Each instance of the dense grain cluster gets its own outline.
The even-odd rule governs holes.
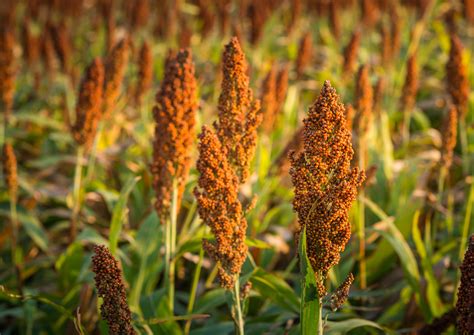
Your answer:
[[[137,104],[141,104],[143,97],[150,88],[152,83],[153,75],[153,60],[151,48],[147,42],[144,42],[141,48],[139,53],[138,68],[138,74],[136,90],[135,95],[135,100]]]
[[[153,182],[157,198],[155,206],[161,218],[168,218],[172,199],[173,180],[177,182],[178,196],[180,200],[187,179],[191,163],[190,151],[195,134],[195,120],[198,103],[196,92],[197,88],[191,52],[186,49],[182,49],[176,55],[170,54],[166,60],[165,75],[160,88],[156,96],[156,104],[153,110],[153,114],[155,121],[155,136],[153,144],[153,160],[151,168],[153,176]]]
[[[265,133],[271,133],[276,116],[277,112],[277,93],[276,89],[277,81],[277,73],[276,68],[273,64],[270,70],[264,80],[262,86],[260,101],[261,101],[261,110],[263,117],[262,126],[264,129]]]
[[[415,104],[416,100],[416,96],[418,89],[419,84],[417,59],[416,52],[408,58],[406,66],[406,73],[405,80],[402,91],[401,102],[401,106],[402,110],[411,111]]]
[[[228,161],[224,149],[215,133],[205,125],[199,137],[199,158],[197,164],[197,168],[200,174],[195,194],[198,204],[200,218],[210,227],[216,242],[204,240],[204,248],[219,265],[219,277],[221,285],[228,289],[232,288],[246,258],[247,248],[245,241],[245,237],[247,225],[238,196],[239,181],[236,175]]]
[[[456,145],[457,133],[458,121],[458,117],[457,110],[455,106],[450,106],[444,125],[442,135],[442,141],[441,164],[449,169],[452,164],[453,158],[453,152]]]
[[[460,268],[461,272],[460,287],[459,285],[456,309],[458,316],[457,325],[457,329],[460,334],[474,334],[474,235],[471,235],[469,241],[468,248],[464,256],[464,259]]]
[[[368,132],[372,125],[373,115],[372,111],[373,103],[373,91],[369,76],[369,70],[367,65],[361,65],[358,72],[356,81],[354,106],[357,112],[357,129],[359,132],[359,136],[365,136]]]
[[[355,168],[350,168],[353,152],[350,133],[346,127],[345,111],[334,88],[326,81],[316,102],[310,108],[304,123],[304,151],[298,155],[293,154],[291,158],[292,167],[290,173],[294,187],[295,197],[293,201],[293,207],[298,216],[298,221],[301,229],[305,226],[307,237],[307,254],[314,271],[325,278],[329,269],[339,262],[340,255],[349,239],[351,231],[351,227],[348,218],[348,212],[357,194],[357,190],[364,178],[364,173]],[[319,296],[324,295],[324,290],[319,287]]]
[[[259,100],[253,98],[252,92],[249,86],[249,79],[247,75],[247,66],[243,52],[237,39],[234,37],[225,47],[223,58],[223,71],[222,88],[218,104],[218,120],[214,125],[220,141],[229,159],[230,164],[235,170],[240,182],[245,182],[249,176],[249,172],[250,164],[254,154],[257,141],[257,129],[261,122],[262,118],[260,112],[260,104]]]
[[[298,77],[301,77],[305,69],[311,61],[313,51],[311,31],[307,31],[303,36],[300,41],[296,62],[296,72]]]
[[[349,291],[352,284],[354,280],[354,277],[352,273],[349,273],[349,274],[342,284],[338,287],[331,297],[331,308],[334,312],[335,311],[342,307],[349,295]]]
[[[130,41],[128,37],[126,37],[119,42],[112,50],[107,57],[105,64],[104,100],[104,117],[108,118],[112,112],[118,98],[120,94],[120,90],[123,80],[128,63],[129,55]]]
[[[136,334],[131,324],[131,313],[127,303],[125,285],[122,276],[122,272],[118,262],[104,245],[95,245],[94,250],[95,255],[92,258],[92,270],[95,274],[94,280],[98,294],[103,300],[101,307],[101,313],[102,317],[108,324],[110,334],[125,335]]]
[[[467,113],[468,105],[469,86],[468,77],[468,73],[466,65],[463,61],[463,47],[458,36],[451,34],[451,46],[449,55],[449,59],[446,65],[447,81],[447,89],[451,96],[453,102],[457,107],[459,115],[459,119],[463,119]]]
[[[103,65],[100,59],[96,58],[87,68],[81,83],[76,108],[76,118],[75,123],[72,128],[72,133],[75,140],[79,145],[84,145],[86,149],[90,147],[94,140],[99,122],[102,114],[102,99],[104,80],[104,70]]]
[[[14,56],[14,47],[15,41],[13,32],[7,28],[0,28],[0,110],[2,110],[6,119],[7,119],[11,112],[15,87],[15,72],[16,72]]]
[[[10,143],[5,143],[3,146],[3,153],[2,158],[3,172],[5,183],[7,187],[10,197],[15,198],[17,193],[18,187],[17,164],[17,160],[14,152],[13,147]]]
[[[360,43],[361,35],[359,30],[356,30],[353,34],[348,44],[344,50],[343,53],[344,60],[343,65],[343,74],[347,76],[355,71],[357,60],[358,51]]]

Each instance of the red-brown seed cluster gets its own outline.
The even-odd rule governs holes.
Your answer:
[[[112,112],[118,98],[120,94],[120,90],[125,73],[128,64],[130,43],[129,38],[124,38],[114,47],[107,57],[105,64],[104,100],[104,117],[108,118]]]
[[[228,289],[232,289],[237,275],[240,273],[242,265],[246,258],[247,248],[245,241],[247,223],[243,213],[241,204],[238,198],[239,181],[226,156],[226,151],[213,131],[208,127],[204,126],[199,137],[199,158],[197,162],[197,168],[200,173],[198,185],[194,192],[198,203],[199,217],[210,227],[216,241],[205,240],[203,244],[205,249],[219,265],[219,279],[222,286]]]
[[[345,110],[346,126],[349,131],[352,132],[353,128],[353,123],[355,115],[355,111],[352,105],[353,104],[347,104]]]
[[[329,22],[330,28],[334,37],[337,41],[340,39],[341,31],[340,10],[340,5],[339,1],[330,1],[329,8]]]
[[[349,239],[351,231],[351,226],[347,216],[350,208],[357,195],[357,189],[364,179],[364,173],[357,168],[350,168],[353,152],[350,133],[346,126],[344,106],[340,102],[335,89],[326,81],[316,102],[310,107],[308,115],[304,121],[304,151],[298,155],[292,154],[290,173],[294,187],[295,197],[293,201],[293,209],[297,212],[300,229],[306,226],[307,242],[307,253],[311,264],[317,275],[325,277],[328,270],[339,262],[341,253]],[[320,295],[325,294],[319,290]]]
[[[156,97],[156,104],[152,111],[155,121],[155,136],[153,146],[153,161],[151,167],[157,199],[155,206],[159,215],[163,220],[168,218],[172,199],[173,179],[177,182],[179,202],[184,189],[191,163],[191,150],[195,132],[195,117],[198,106],[197,96],[196,92],[197,88],[191,52],[186,49],[182,49],[175,55],[171,53],[166,60],[164,78]]]
[[[125,335],[136,334],[131,323],[131,313],[127,303],[125,285],[122,276],[122,272],[118,262],[104,245],[95,245],[94,250],[95,255],[92,258],[92,270],[95,274],[95,283],[98,294],[103,300],[101,307],[101,313],[102,317],[108,324],[110,334]]]
[[[353,34],[348,44],[344,50],[343,54],[344,58],[343,69],[343,74],[347,76],[351,74],[355,71],[357,60],[357,56],[360,43],[361,36],[359,30],[356,30]]]
[[[1,28],[0,31],[0,108],[5,114],[5,118],[8,118],[11,112],[15,87],[16,67],[14,57],[14,49],[15,39],[12,31],[7,28]]]
[[[457,107],[460,119],[463,119],[467,113],[468,105],[469,86],[467,66],[463,61],[463,47],[458,35],[451,34],[451,46],[449,55],[449,59],[446,65],[447,79],[447,89],[451,96],[453,102]]]
[[[373,115],[372,111],[373,103],[373,91],[369,76],[369,70],[367,65],[361,65],[357,75],[357,78],[355,90],[355,97],[354,106],[357,112],[357,129],[359,133],[359,136],[365,136],[370,129],[372,123]]]
[[[302,75],[305,69],[311,61],[312,56],[313,52],[312,40],[312,36],[310,30],[303,35],[300,41],[296,62],[296,71],[298,78]]]
[[[331,309],[334,311],[340,309],[347,299],[349,295],[350,286],[351,286],[354,280],[354,277],[352,273],[349,273],[349,274],[342,284],[338,287],[332,295],[331,298]]]
[[[96,58],[88,67],[81,83],[76,108],[76,118],[75,123],[72,128],[72,133],[75,140],[79,145],[83,145],[87,149],[90,147],[94,140],[96,133],[98,124],[101,118],[101,114],[104,79],[104,70],[103,65],[100,59]]]
[[[461,268],[460,266],[461,274],[460,285],[458,291],[458,299],[456,305],[456,310],[458,315],[457,324],[457,329],[460,334],[474,334],[474,235],[471,235],[469,241],[468,249],[465,253]]]
[[[458,120],[458,116],[456,107],[452,105],[449,109],[448,114],[444,123],[444,127],[442,134],[442,141],[441,164],[449,169],[451,167],[453,159],[453,152],[456,145],[457,134]]]
[[[263,116],[263,127],[265,133],[271,133],[277,114],[277,97],[276,93],[277,75],[276,67],[273,65],[267,75],[263,82],[260,100],[261,102],[261,112]]]
[[[3,148],[2,162],[3,168],[4,179],[11,198],[16,198],[18,188],[17,167],[17,161],[12,145],[9,143],[4,143]]]
[[[143,99],[143,97],[150,88],[152,83],[153,71],[153,58],[151,49],[148,43],[144,42],[141,48],[139,53],[138,68],[138,77],[135,95],[135,100],[138,105],[140,105]]]
[[[241,183],[246,181],[249,176],[250,163],[254,156],[257,140],[257,129],[261,122],[262,118],[260,111],[260,103],[258,99],[254,99],[252,92],[249,86],[249,78],[247,75],[247,64],[243,53],[237,38],[235,36],[225,47],[223,58],[223,76],[221,93],[219,97],[218,110],[218,120],[214,125],[219,139],[227,154],[230,163],[233,167]]]
[[[406,68],[406,75],[404,85],[402,91],[401,102],[401,106],[402,110],[411,111],[415,104],[416,100],[416,96],[418,89],[419,85],[418,64],[417,66],[416,52],[408,58]]]

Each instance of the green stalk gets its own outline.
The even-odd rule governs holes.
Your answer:
[[[10,202],[10,212],[12,228],[12,238],[11,245],[12,261],[15,267],[15,273],[16,271],[18,289],[21,295],[23,295],[23,288],[21,270],[21,263],[18,259],[18,222],[17,207],[17,203],[15,195],[11,195]]]
[[[169,224],[169,232],[170,236],[169,241],[169,274],[168,281],[169,285],[168,289],[169,299],[169,304],[170,310],[174,315],[174,302],[175,284],[176,248],[177,222],[177,216],[178,208],[177,210],[178,200],[178,190],[177,181],[175,178],[173,181],[172,196],[171,208]]]
[[[235,279],[234,289],[232,293],[233,297],[234,320],[235,324],[235,331],[237,335],[244,335],[244,323],[241,306],[240,299],[240,291],[239,276],[237,275]]]
[[[73,193],[73,210],[71,219],[70,234],[70,243],[74,242],[77,234],[77,230],[78,218],[80,211],[81,207],[82,183],[82,163],[84,152],[84,147],[80,145],[77,149],[76,163],[74,180]]]
[[[359,273],[360,287],[361,289],[365,289],[367,285],[366,267],[365,254],[365,205],[363,201],[359,201],[358,212],[357,234],[359,241],[359,265],[360,275]],[[364,140],[367,136],[362,136],[359,140],[359,165],[362,170],[364,170],[366,165],[365,161],[366,149],[364,144]],[[360,199],[364,198],[364,191],[362,188],[359,193]]]
[[[471,219],[472,209],[474,202],[474,182],[472,182],[471,185],[467,203],[466,204],[466,208],[464,220],[462,230],[462,234],[460,246],[459,257],[460,262],[462,262],[464,256],[465,250],[467,243],[468,236],[470,229],[470,225]]]
[[[187,308],[187,314],[189,315],[191,314],[193,310],[196,297],[196,293],[199,280],[202,267],[203,260],[204,254],[204,250],[201,246],[200,250],[198,263],[196,265],[190,295],[190,297]],[[188,335],[190,331],[192,320],[193,319],[188,319],[186,322],[184,330],[184,335]]]
[[[102,119],[99,124],[92,149],[89,155],[89,159],[87,169],[87,173],[85,179],[85,183],[86,185],[90,183],[93,177],[94,168],[96,160],[98,143],[99,143],[103,130],[104,125],[104,121]]]
[[[465,118],[461,118],[459,121],[459,136],[461,144],[462,160],[463,171],[466,176],[472,172],[470,170],[469,172],[470,164],[468,144],[468,139],[467,130],[466,132],[467,127]]]

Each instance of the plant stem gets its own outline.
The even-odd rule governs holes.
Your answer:
[[[73,210],[71,219],[70,234],[70,243],[73,243],[75,239],[77,234],[77,230],[78,218],[80,211],[81,207],[82,185],[82,163],[84,152],[84,146],[79,146],[77,150],[76,163],[74,180],[73,193]]]
[[[187,314],[191,314],[193,310],[195,301],[197,288],[199,280],[202,267],[203,260],[204,254],[204,250],[201,246],[200,250],[198,263],[196,265],[191,289],[190,296],[187,308]],[[192,320],[193,319],[188,319],[186,322],[184,330],[185,335],[188,335],[190,331]]]
[[[233,305],[234,311],[234,317],[235,327],[236,327],[235,331],[237,335],[244,335],[244,321],[243,319],[241,306],[240,299],[240,290],[239,277],[237,274],[235,281],[233,293],[234,307]]]
[[[465,250],[467,243],[468,236],[470,229],[471,216],[472,212],[472,208],[474,204],[474,181],[471,181],[471,184],[468,199],[466,203],[466,208],[464,220],[462,230],[462,234],[459,253],[459,260],[462,262],[464,255]]]
[[[178,190],[177,181],[175,178],[173,181],[172,194],[172,198],[170,215],[169,226],[169,266],[168,281],[169,285],[168,289],[169,299],[169,304],[170,310],[174,315],[174,302],[175,284],[176,246],[177,224],[177,216],[178,208],[177,210],[178,200]]]
[[[19,232],[18,225],[17,205],[16,196],[11,194],[10,203],[10,213],[12,228],[11,253],[12,261],[14,265],[17,278],[17,284],[20,295],[23,295],[23,288],[21,270],[21,264],[18,260],[17,253],[18,255],[18,230]]]
[[[470,165],[470,161],[468,145],[468,139],[467,130],[466,132],[467,127],[465,118],[461,118],[459,121],[459,136],[461,145],[462,161],[462,165],[464,174],[467,175],[471,173],[471,171],[469,171]]]
[[[361,289],[365,289],[367,285],[366,276],[365,250],[365,205],[363,201],[359,201],[358,214],[357,234],[359,241],[359,265],[360,275],[359,273],[360,287]],[[365,170],[366,164],[366,148],[364,142],[367,136],[361,136],[359,140],[359,163],[360,169]],[[364,199],[364,191],[362,188],[359,193],[360,199]]]

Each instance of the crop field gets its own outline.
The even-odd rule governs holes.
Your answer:
[[[69,334],[287,335],[388,334],[474,334],[474,39],[474,0],[0,0],[0,335]]]

